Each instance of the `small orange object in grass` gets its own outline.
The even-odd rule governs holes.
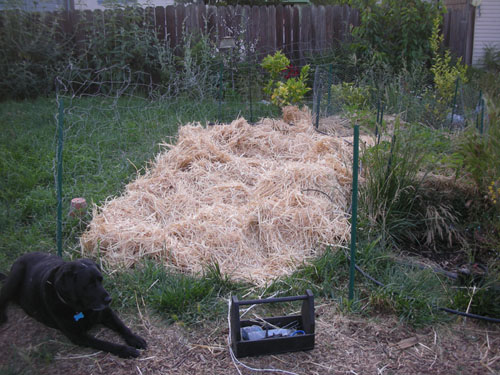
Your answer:
[[[70,209],[69,214],[71,217],[82,216],[83,216],[86,210],[87,206],[87,204],[85,198],[79,198],[81,197],[77,198],[73,198],[71,201]]]

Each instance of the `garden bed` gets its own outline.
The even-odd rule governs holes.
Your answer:
[[[95,210],[92,221],[80,240],[86,255],[99,256],[111,267],[131,266],[147,257],[184,271],[198,272],[215,263],[223,274],[259,284],[290,273],[307,259],[315,256],[322,245],[348,242],[350,228],[348,208],[351,184],[352,146],[342,138],[323,135],[313,129],[310,111],[289,107],[284,110],[284,120],[263,119],[253,126],[241,117],[230,124],[220,124],[204,127],[199,124],[191,124],[181,127],[176,144],[164,144],[165,151],[158,155],[147,172],[128,185],[121,196],[107,202]]]

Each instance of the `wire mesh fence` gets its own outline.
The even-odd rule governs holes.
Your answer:
[[[178,125],[190,122],[199,122],[203,124],[226,123],[243,116],[251,123],[255,123],[262,117],[279,117],[282,111],[273,99],[264,89],[271,76],[260,65],[261,55],[242,61],[229,58],[200,66],[195,69],[185,66],[165,85],[156,83],[151,75],[141,72],[133,72],[129,67],[114,66],[96,71],[71,70],[71,65],[57,79],[57,97],[65,102],[65,139],[91,138],[94,132],[115,132],[119,143],[127,143],[127,128],[130,123],[138,124],[141,134],[149,134],[159,142],[165,137],[174,135]],[[384,117],[399,117],[402,122],[415,122],[434,128],[459,131],[472,124],[481,132],[486,132],[488,127],[487,111],[481,91],[457,80],[453,97],[448,101],[439,99],[432,87],[421,83],[421,75],[408,73],[387,77],[367,74],[360,76],[350,68],[344,69],[339,64],[327,63],[315,64],[310,64],[310,75],[306,83],[310,89],[297,105],[307,107],[312,111],[313,125],[319,130],[326,131],[329,123],[334,120],[341,126],[335,130],[342,135],[352,135],[352,126],[356,123],[376,133],[384,130]],[[288,70],[279,75],[282,82],[287,80]],[[105,140],[99,140],[92,146],[99,148]],[[298,69],[292,60],[288,69]]]
[[[454,132],[463,130],[469,125],[474,125],[482,133],[486,132],[488,127],[487,109],[481,91],[457,79],[454,85],[454,95],[448,100],[439,97],[432,85],[419,83],[417,78],[408,73],[379,78],[375,76],[359,76],[346,74],[333,64],[314,65],[313,95],[309,100],[308,105],[313,112],[314,124],[319,130],[323,127],[333,118],[351,120],[346,123],[350,129],[355,122],[376,133],[384,129],[384,118],[388,116],[392,119],[397,117],[404,122],[418,123],[436,129],[444,129]]]
[[[230,122],[242,116],[250,123],[258,124],[260,118],[266,117],[275,118],[281,116],[281,110],[263,90],[270,77],[260,64],[262,56],[255,56],[242,61],[227,58],[193,69],[183,68],[176,72],[177,76],[166,85],[157,84],[151,75],[132,71],[129,67],[114,66],[96,71],[71,70],[71,65],[57,80],[57,100],[64,105],[64,155],[75,154],[78,158],[69,158],[64,162],[63,191],[61,199],[66,207],[74,196],[89,196],[93,202],[101,202],[122,189],[138,173],[142,173],[149,163],[162,148],[162,144],[172,142],[180,125],[197,121],[203,126]],[[358,124],[364,132],[379,138],[381,134],[392,135],[395,117],[404,122],[414,122],[430,127],[455,132],[474,125],[482,134],[488,131],[487,112],[481,92],[462,82],[456,82],[453,98],[448,102],[439,101],[431,86],[421,84],[419,74],[409,73],[386,77],[373,73],[360,76],[350,67],[345,68],[335,63],[315,63],[311,61],[310,75],[306,84],[311,88],[298,104],[307,107],[312,113],[312,124],[319,132],[344,137],[352,137],[354,124]],[[114,170],[114,178],[104,190],[101,183],[110,167]],[[279,79],[286,81],[289,70],[280,75]],[[298,66],[292,60],[290,67]],[[63,217],[70,222],[72,217]]]

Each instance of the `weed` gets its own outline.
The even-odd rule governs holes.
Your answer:
[[[489,279],[482,286],[470,286],[457,288],[453,296],[453,308],[462,311],[467,311],[474,314],[496,318],[500,317],[500,301],[499,284],[500,280]]]
[[[500,72],[500,48],[493,46],[487,46],[485,49],[484,55],[482,61],[483,59],[483,64],[488,71],[495,72],[497,73]]]

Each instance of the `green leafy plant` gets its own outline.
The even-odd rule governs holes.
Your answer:
[[[369,106],[371,97],[371,88],[367,86],[360,86],[353,83],[343,82],[332,86],[331,94],[334,101],[338,102],[342,104],[347,107],[357,110],[365,109]]]
[[[13,10],[0,11],[0,23],[1,27],[0,46],[1,53],[0,58],[0,100],[7,97],[18,98],[31,98],[46,94],[54,90],[54,79],[68,56],[68,51],[64,47],[64,43],[58,43],[57,38],[61,37],[58,30],[60,15],[56,15],[51,18],[48,13],[40,13],[37,17],[28,12]]]
[[[432,32],[432,19],[440,12],[439,3],[420,0],[401,1],[397,0],[352,0],[350,4],[360,11],[360,25],[354,28],[353,33],[354,40],[351,46],[352,51],[370,65],[377,64],[389,64],[396,70],[419,63],[427,61],[430,53],[429,38]]]
[[[299,76],[291,76],[288,78],[283,78],[283,72],[287,70],[290,66],[290,61],[282,52],[278,51],[273,55],[269,55],[264,58],[261,65],[270,75],[270,78],[267,84],[264,88],[264,92],[270,97],[272,103],[280,107],[293,104],[299,104],[310,89],[307,85],[307,82],[309,74],[310,66],[306,65],[301,68]]]
[[[493,202],[496,196],[496,191],[491,189],[499,184],[500,180],[500,163],[497,162],[500,158],[500,106],[495,103],[492,98],[487,98],[489,117],[489,127],[486,134],[480,134],[476,128],[472,127],[467,130],[463,135],[455,155],[455,160],[458,174],[463,170],[471,179],[482,194],[489,194]]]
[[[0,99],[36,97],[53,93],[61,79],[71,82],[78,81],[96,82],[89,86],[87,94],[102,93],[107,94],[112,90],[122,90],[111,82],[125,82],[150,85],[154,83],[162,95],[175,95],[188,93],[192,96],[214,95],[217,84],[218,64],[213,62],[217,51],[208,34],[191,34],[184,29],[175,48],[171,47],[169,41],[161,40],[141,6],[131,4],[125,7],[114,0],[105,4],[108,9],[104,12],[79,12],[68,22],[66,12],[34,14],[20,9],[0,12],[0,49],[2,53],[0,57]],[[81,88],[73,84],[73,90],[81,92]],[[69,24],[72,30],[65,30]]]
[[[432,33],[430,39],[430,44],[432,52],[432,65],[430,70],[433,74],[435,86],[440,97],[437,99],[449,103],[452,99],[455,91],[455,87],[458,79],[462,84],[467,83],[467,66],[462,64],[460,58],[454,63],[452,63],[452,58],[449,50],[445,49],[442,53],[442,45],[444,36],[440,32],[441,17],[439,16],[434,17]]]
[[[496,72],[496,73],[500,72],[500,48],[490,45],[485,48],[485,52],[483,57],[482,60],[484,67],[489,71]]]

